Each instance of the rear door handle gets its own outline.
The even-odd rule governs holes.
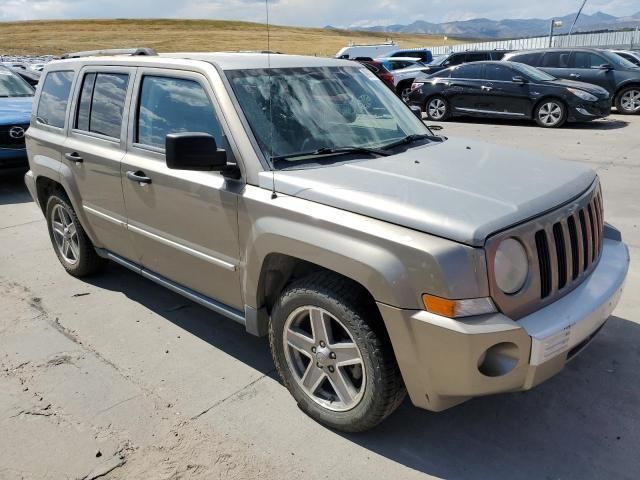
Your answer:
[[[488,86],[483,85],[482,87],[481,85],[481,89],[484,91],[485,91],[489,92],[493,90],[493,87],[489,86]]]
[[[85,160],[76,152],[71,152],[73,153],[65,153],[64,155],[67,160],[77,163],[81,163]]]
[[[579,78],[582,76],[579,74],[573,73],[569,75],[570,77],[575,78]]]
[[[145,176],[144,172],[140,171],[132,172],[134,171],[127,171],[126,174],[127,178],[132,181],[142,184],[148,184],[152,183],[152,179],[146,176]]]

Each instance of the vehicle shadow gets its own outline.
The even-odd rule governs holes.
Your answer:
[[[408,400],[389,419],[372,431],[360,434],[339,434],[344,438],[370,451],[415,470],[438,477],[452,479],[573,479],[634,478],[640,467],[637,446],[640,442],[640,347],[640,324],[614,316],[585,352],[574,359],[561,374],[533,390],[475,399],[439,414],[415,409]],[[213,313],[118,265],[111,264],[103,275],[87,279],[94,286],[124,293],[130,299],[143,305],[183,329],[257,370],[276,378],[266,339],[249,336],[242,326]]]
[[[475,399],[440,414],[414,409],[407,400],[396,413],[374,431],[345,437],[361,446],[413,469],[438,477],[450,479],[569,479],[638,478],[640,463],[637,447],[640,442],[640,340],[640,324],[612,316],[601,333],[584,352],[572,361],[560,375],[530,391]]]
[[[258,338],[247,333],[243,326],[219,315],[117,264],[110,262],[106,271],[96,276],[84,278],[85,282],[100,288],[122,293],[129,299],[142,305],[184,330],[264,374],[269,374],[274,370],[266,338]]]
[[[446,129],[447,123],[474,124],[506,126],[528,127],[543,130],[542,128],[537,126],[535,122],[531,120],[501,119],[468,117],[454,117],[446,122],[437,123]],[[614,130],[624,128],[629,124],[629,122],[618,118],[610,117],[605,119],[600,119],[589,122],[567,123],[559,130]],[[428,120],[425,121],[428,123],[435,123]]]
[[[0,204],[14,204],[27,203],[32,201],[31,197],[24,182],[23,174],[0,174]]]

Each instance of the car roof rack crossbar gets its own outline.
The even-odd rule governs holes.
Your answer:
[[[61,56],[62,59],[80,58],[98,56],[115,56],[119,55],[142,56],[158,56],[157,52],[153,49],[149,48],[133,48],[131,49],[111,49],[86,51],[67,53]]]

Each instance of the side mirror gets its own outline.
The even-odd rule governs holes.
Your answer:
[[[519,84],[523,85],[529,82],[527,80],[525,77],[521,76],[514,76],[512,79],[513,82]]]
[[[599,67],[602,70],[609,71],[614,69],[614,67],[610,64],[604,64]]]
[[[410,108],[413,113],[418,119],[422,120],[422,110],[420,107],[416,106],[410,106]]]
[[[166,161],[168,168],[180,170],[207,171],[219,171],[224,169],[227,165],[226,150],[218,149],[214,137],[209,134],[203,133],[185,132],[183,133],[174,133],[166,135]]]

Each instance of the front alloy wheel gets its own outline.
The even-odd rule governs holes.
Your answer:
[[[635,114],[640,112],[640,88],[636,87],[632,87],[622,91],[618,96],[616,100],[616,105],[617,109],[620,113],[627,114]]]
[[[541,126],[545,128],[552,128],[561,126],[566,121],[566,111],[564,105],[558,101],[552,100],[550,101],[546,101],[539,105],[536,111],[536,122]]]
[[[297,309],[289,315],[285,323],[284,348],[288,368],[293,372],[294,378],[303,391],[315,402],[325,408],[335,411],[346,411],[356,406],[362,398],[366,383],[364,364],[361,353],[345,326],[335,317],[325,310],[317,307],[307,306]]]
[[[440,97],[436,97],[429,100],[427,104],[426,111],[427,115],[430,120],[439,121],[446,120],[449,114],[447,101]]]
[[[319,272],[297,280],[286,287],[272,309],[269,338],[274,364],[284,384],[303,411],[315,420],[329,427],[348,432],[363,431],[374,427],[394,411],[404,398],[406,392],[390,341],[375,303],[362,287],[331,272]]]

